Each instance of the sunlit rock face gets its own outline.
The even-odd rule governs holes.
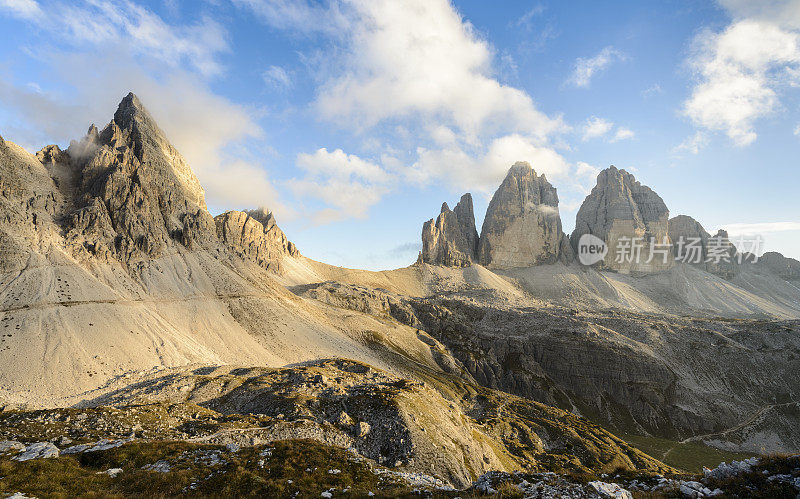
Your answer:
[[[626,273],[634,272],[645,273],[657,272],[668,269],[674,265],[674,256],[668,228],[669,212],[663,200],[650,188],[639,183],[632,174],[612,166],[598,174],[597,184],[584,201],[577,215],[575,228],[570,239],[575,250],[582,235],[591,234],[605,241],[608,246],[608,253],[599,266]]]
[[[510,169],[506,177],[494,195],[488,207],[481,234],[478,252],[478,260],[482,265],[492,268],[503,268],[526,267],[547,263],[555,263],[560,257],[571,258],[571,253],[565,241],[558,208],[558,197],[556,189],[549,183],[544,175],[538,176],[528,162],[517,162]]]

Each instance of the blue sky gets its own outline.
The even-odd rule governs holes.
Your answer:
[[[107,124],[119,100],[129,91],[136,92],[201,178],[212,213],[263,205],[275,210],[279,224],[305,255],[333,264],[374,269],[401,267],[415,261],[422,223],[437,214],[443,200],[452,206],[464,191],[473,192],[479,226],[491,195],[514,160],[527,160],[558,188],[564,229],[571,232],[579,206],[601,169],[613,164],[630,171],[661,195],[672,213],[695,216],[711,233],[724,226],[733,234],[761,234],[768,249],[800,259],[800,201],[796,193],[800,174],[800,0],[751,2],[744,0],[639,2],[552,1],[342,0],[84,1],[0,0],[0,135],[34,151],[51,142],[64,146],[84,134],[90,123]]]

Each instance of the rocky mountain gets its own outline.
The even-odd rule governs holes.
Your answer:
[[[668,269],[674,264],[674,259],[668,226],[669,212],[663,200],[650,188],[639,183],[632,174],[612,166],[600,172],[596,185],[580,207],[576,219],[576,226],[569,240],[577,252],[580,236],[591,234],[603,240],[608,247],[608,252],[601,265],[605,268],[623,272],[655,272]]]
[[[794,281],[800,280],[800,261],[795,259],[786,257],[779,253],[775,252],[766,252],[758,258],[758,263],[767,268],[782,278],[787,280]]]
[[[633,473],[668,473],[700,463],[680,458],[692,452],[713,467],[729,452],[796,452],[800,447],[796,372],[800,358],[800,296],[797,261],[769,253],[757,264],[745,262],[729,274],[725,268],[671,262],[686,249],[676,241],[682,236],[701,238],[700,255],[711,256],[713,238],[691,217],[669,217],[663,200],[624,170],[606,169],[581,208],[572,245],[586,232],[612,242],[637,237],[666,240],[669,263],[619,264],[611,258],[594,268],[572,261],[573,249],[561,226],[556,189],[526,163],[515,163],[493,197],[479,237],[469,193],[424,225],[421,261],[406,268],[376,272],[330,266],[302,256],[265,209],[209,213],[199,181],[133,93],[124,98],[110,123],[101,131],[94,127],[66,150],[50,145],[34,155],[0,137],[0,421],[0,463],[6,471],[8,448],[22,456],[65,453],[75,439],[82,467],[98,457],[87,448],[124,449],[133,474],[182,463],[193,452],[216,452],[259,477],[273,447],[311,438],[319,454],[341,456],[350,447],[353,462],[395,477],[442,486],[467,486],[482,474],[555,471],[579,476],[623,470]],[[664,465],[608,431],[616,431],[670,463]],[[180,449],[157,463],[139,461],[163,448]],[[725,233],[718,233],[726,255],[736,254]],[[172,492],[184,493],[207,478],[197,478]],[[296,445],[311,453],[308,439]]]
[[[431,219],[423,224],[421,261],[426,263],[437,264],[454,267],[463,267],[470,266],[477,256],[478,236],[475,224],[471,194],[465,193],[453,211],[449,210],[447,203],[443,203],[440,214],[435,221]]]
[[[680,215],[669,220],[669,233],[676,259],[692,265],[697,265],[709,272],[727,279],[732,279],[740,268],[741,264],[750,260],[743,255],[738,255],[738,251],[730,240],[727,232],[721,229],[713,236],[707,233],[699,222],[688,216]]]
[[[538,176],[529,163],[517,162],[511,168],[490,202],[481,231],[478,253],[481,264],[490,268],[526,267],[539,264],[557,262],[561,256],[568,257],[566,240],[562,231],[558,205],[558,196],[555,188],[549,183],[544,175]]]

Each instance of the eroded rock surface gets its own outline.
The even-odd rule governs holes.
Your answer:
[[[558,207],[558,197],[556,189],[549,183],[544,175],[538,176],[528,162],[517,162],[511,168],[490,202],[482,228],[478,253],[480,263],[490,268],[501,268],[524,267],[547,263],[556,263],[561,255],[564,239]]]
[[[591,234],[605,241],[608,252],[600,267],[625,272],[656,272],[670,268],[675,263],[668,228],[669,211],[663,200],[650,188],[639,183],[632,174],[612,166],[600,172],[596,185],[584,201],[576,217],[576,227],[569,239],[577,252],[581,235]]]
[[[457,267],[469,267],[475,259],[478,246],[478,236],[475,224],[471,193],[463,195],[453,211],[447,204],[443,203],[440,214],[435,221],[431,219],[424,224],[422,231],[422,261],[426,263]]]
[[[276,224],[273,214],[262,208],[245,212],[241,211],[228,211],[214,218],[218,238],[239,256],[250,259],[266,269],[280,272],[280,265],[284,256],[299,257],[299,252],[293,243],[289,241],[283,232]]]

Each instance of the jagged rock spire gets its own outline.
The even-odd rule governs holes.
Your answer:
[[[426,263],[460,267],[470,266],[475,259],[478,239],[474,218],[471,194],[467,193],[463,195],[453,211],[446,202],[442,204],[440,213],[435,222],[432,218],[424,224],[422,232],[423,248],[421,254],[421,260]]]
[[[554,263],[561,257],[564,240],[558,206],[558,198],[556,188],[549,183],[544,175],[538,176],[529,163],[520,161],[513,165],[489,204],[480,237],[478,256],[482,265],[498,268],[525,267],[545,263]]]
[[[668,231],[669,210],[660,196],[651,189],[637,181],[633,175],[612,165],[598,174],[597,183],[580,207],[576,219],[576,227],[570,238],[575,250],[581,236],[588,233],[602,239],[608,247],[608,252],[602,264],[603,267],[624,272],[654,272],[670,268],[674,263]],[[651,259],[651,248],[655,256]],[[657,246],[650,245],[653,240]],[[665,254],[660,250],[668,250]]]

